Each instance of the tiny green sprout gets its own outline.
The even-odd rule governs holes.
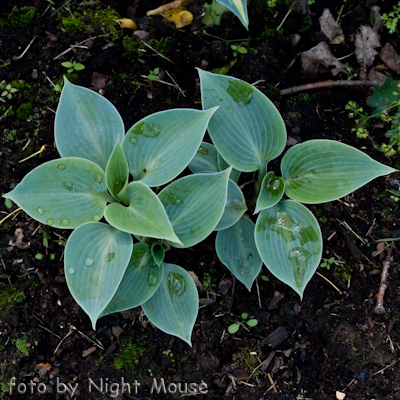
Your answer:
[[[54,91],[61,93],[62,91],[62,86],[60,84],[56,84],[54,87]]]
[[[50,260],[53,260],[51,261],[55,260],[55,255],[56,254],[52,253],[50,255]]]
[[[320,265],[321,268],[327,268],[325,269],[330,270],[331,265],[334,263],[335,259],[335,257],[332,257],[328,259],[324,258],[322,258],[322,261]]]
[[[253,327],[257,325],[258,324],[258,320],[256,319],[251,319],[247,320],[248,316],[248,314],[243,312],[241,316],[242,320],[243,321],[232,324],[228,327],[228,331],[231,335],[232,334],[236,333],[239,329],[242,324],[243,328],[246,325],[250,327]]]
[[[269,280],[269,278],[267,276],[263,275],[261,275],[261,279],[264,281],[268,282]]]
[[[75,62],[76,61],[71,62],[67,61],[67,62],[60,63],[63,67],[68,68],[67,73],[71,73],[75,71],[80,71],[86,68],[85,67],[83,64]]]
[[[148,79],[155,81],[153,80],[159,80],[159,76],[158,75],[160,71],[160,68],[156,67],[158,68],[154,68],[154,70],[150,70],[148,77]]]
[[[8,100],[12,99],[12,94],[18,91],[18,89],[12,87],[11,84],[7,84],[4,89],[2,93],[1,92],[1,97],[7,97]]]
[[[232,45],[230,46],[233,51],[233,56],[236,57],[237,57],[238,53],[243,54],[247,54],[248,52],[246,48],[242,46],[236,45]]]
[[[39,253],[38,252],[35,256],[36,259],[38,260],[42,260],[43,258],[43,254]]]

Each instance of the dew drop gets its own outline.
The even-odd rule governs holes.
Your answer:
[[[185,278],[181,274],[170,271],[167,278],[167,284],[170,297],[173,301],[174,296],[181,296],[186,290],[186,283]]]
[[[96,221],[100,220],[101,216],[96,214],[94,216],[93,214],[92,220],[95,221]]]
[[[155,286],[157,282],[157,276],[154,274],[150,274],[148,278],[148,282],[150,286]]]
[[[109,252],[111,253],[107,253],[105,256],[105,260],[106,262],[110,262],[113,258],[114,260],[115,254],[114,252]]]
[[[60,223],[61,226],[65,226],[69,225],[70,221],[69,219],[62,219]]]
[[[63,164],[59,164],[57,167],[57,169],[62,170],[63,170],[67,167]]]
[[[53,225],[54,221],[54,220],[50,218],[50,220],[49,218],[46,222],[46,224],[50,226]]]
[[[137,137],[132,137],[130,140],[131,143],[137,143],[138,140]]]
[[[280,186],[280,180],[278,179],[274,181],[272,188],[274,190],[278,190]]]
[[[85,259],[85,265],[90,267],[91,266],[92,266],[94,262],[93,259],[88,257],[88,258]]]
[[[101,183],[103,179],[104,178],[100,175],[97,175],[95,179],[95,180],[97,183]]]
[[[75,272],[76,271],[72,268],[68,268],[67,273],[70,274],[74,274]]]
[[[37,212],[41,215],[42,215],[46,212],[39,206],[37,209]]]

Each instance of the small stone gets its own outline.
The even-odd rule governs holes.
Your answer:
[[[122,334],[123,330],[120,326],[113,326],[112,328],[112,332],[115,337],[119,337]]]
[[[344,400],[346,396],[347,395],[339,391],[336,391],[336,399],[340,400]]]
[[[95,351],[97,348],[96,346],[92,346],[92,347],[88,349],[83,351],[82,353],[82,357],[86,357]]]

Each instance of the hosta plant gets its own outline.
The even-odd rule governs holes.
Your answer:
[[[200,71],[203,110],[175,109],[152,114],[133,125],[126,134],[120,115],[110,102],[95,92],[73,85],[66,80],[55,119],[55,140],[61,158],[46,163],[31,171],[14,190],[3,196],[14,201],[28,214],[40,222],[58,228],[73,229],[66,246],[64,264],[67,283],[73,297],[89,316],[94,329],[98,318],[112,313],[141,306],[153,324],[165,332],[177,336],[191,345],[191,333],[198,313],[198,294],[192,278],[182,267],[164,262],[165,251],[171,246],[181,248],[193,246],[207,237],[212,231],[216,231],[216,251],[222,263],[250,290],[263,262],[276,277],[290,286],[301,296],[321,260],[322,236],[316,219],[302,203],[319,203],[334,200],[351,192],[374,178],[394,171],[359,151],[342,143],[326,140],[310,141],[291,147],[281,161],[282,178],[267,170],[267,163],[282,154],[286,141],[286,132],[282,118],[274,106],[259,90],[245,82],[231,77]],[[247,203],[237,183],[241,173],[259,170],[255,191],[258,195],[254,212],[257,216],[256,224],[246,215]],[[187,165],[193,174],[176,179]],[[202,142],[206,128],[214,144]],[[285,193],[289,200],[282,200]]]

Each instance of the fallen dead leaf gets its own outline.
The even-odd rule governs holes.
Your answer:
[[[388,67],[393,71],[399,74],[400,74],[400,58],[399,56],[396,52],[394,48],[390,43],[386,43],[379,55],[382,60],[386,65]]]
[[[134,31],[137,29],[137,25],[136,24],[132,19],[125,18],[121,19],[118,19],[114,21],[117,22],[121,28],[126,28],[130,29]]]
[[[186,0],[175,0],[175,1],[168,3],[157,8],[149,11],[145,14],[148,16],[161,14],[166,12],[167,11],[175,9],[181,6],[182,6],[185,1]]]
[[[372,28],[374,32],[378,32],[384,25],[384,23],[381,17],[380,12],[380,7],[375,5],[371,7],[371,15],[373,22],[373,28]]]
[[[310,74],[314,74],[316,69],[317,64],[320,63],[326,67],[333,66],[335,67],[331,70],[332,75],[334,76],[341,72],[347,73],[346,69],[350,65],[341,63],[337,58],[333,56],[330,50],[329,45],[325,42],[320,42],[319,44],[307,51],[302,53],[301,61],[304,72]]]
[[[7,249],[7,251],[11,251],[16,247],[20,249],[26,249],[30,247],[30,243],[23,242],[24,235],[23,232],[24,232],[22,228],[17,228],[14,233],[15,238],[16,238],[14,242],[12,239],[8,242],[9,246]]]
[[[104,88],[107,82],[108,78],[108,76],[97,72],[93,72],[91,79],[91,84],[93,88],[93,90],[98,91]]]
[[[379,33],[374,32],[370,26],[361,26],[361,31],[356,35],[355,40],[355,52],[357,60],[361,67],[360,74],[360,79],[362,80],[366,79],[367,75],[367,68],[373,65],[375,56],[379,53],[374,49],[381,46]]]
[[[376,70],[376,68],[373,68],[369,71],[368,76],[368,80],[372,81],[385,82],[385,81],[387,77],[386,75]]]
[[[181,12],[174,14],[170,16],[167,15],[169,20],[175,23],[175,27],[179,29],[191,24],[193,20],[193,14],[188,11],[181,11]]]
[[[344,34],[343,33],[342,29],[340,26],[335,20],[332,15],[329,9],[325,8],[322,15],[319,19],[321,30],[329,39],[330,40],[334,39],[336,36]],[[344,41],[344,36],[343,39]]]
[[[52,367],[49,363],[43,364],[45,363],[40,363],[36,365],[36,368],[39,369],[43,368],[44,369],[47,371],[50,371]]]
[[[198,277],[195,272],[192,271],[188,271],[189,274],[192,278],[196,286],[202,291],[204,291],[205,290],[203,285],[200,281]]]

